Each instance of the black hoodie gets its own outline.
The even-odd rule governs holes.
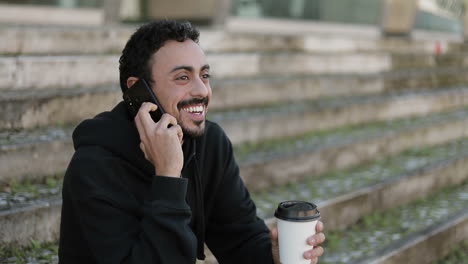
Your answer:
[[[64,179],[59,258],[61,263],[69,264],[78,263],[168,263],[172,264],[195,263],[196,256],[203,260],[203,247],[204,241],[221,263],[272,263],[271,243],[268,230],[263,221],[256,217],[256,209],[240,177],[230,141],[217,124],[207,121],[205,134],[201,138],[185,140],[183,145],[184,155],[184,165],[181,178],[154,176],[154,166],[147,161],[139,147],[140,142],[138,132],[124,104],[120,103],[110,112],[103,113],[90,120],[83,121],[73,133],[74,146],[76,151],[69,165]]]

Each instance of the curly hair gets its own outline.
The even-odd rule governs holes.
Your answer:
[[[151,72],[152,63],[151,62],[152,55],[160,49],[167,41],[172,40],[182,42],[188,39],[190,39],[197,43],[198,43],[199,31],[188,22],[180,22],[172,20],[164,20],[147,23],[141,26],[132,35],[126,44],[119,59],[120,85],[123,92],[127,89],[127,79],[130,77],[134,77],[143,78],[152,83],[154,83]]]

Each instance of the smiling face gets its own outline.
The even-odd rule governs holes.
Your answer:
[[[204,133],[206,115],[209,103],[212,93],[209,81],[209,65],[207,64],[205,55],[197,43],[189,39],[183,42],[173,41],[166,42],[151,58],[153,83],[152,88],[165,111],[176,118],[184,133],[184,136],[195,137],[200,136]]]

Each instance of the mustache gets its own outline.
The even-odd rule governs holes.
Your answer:
[[[199,104],[208,105],[209,101],[210,100],[206,97],[202,98],[193,98],[183,101],[179,102],[177,105],[178,109],[180,109],[186,106],[190,105]]]

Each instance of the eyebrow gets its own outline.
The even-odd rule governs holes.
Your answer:
[[[185,70],[191,72],[195,71],[193,70],[195,69],[191,66],[187,66],[183,65],[181,66],[177,66],[175,67],[170,71],[171,73],[179,70]],[[205,70],[210,69],[210,66],[207,64],[206,64],[201,67],[201,71]]]

